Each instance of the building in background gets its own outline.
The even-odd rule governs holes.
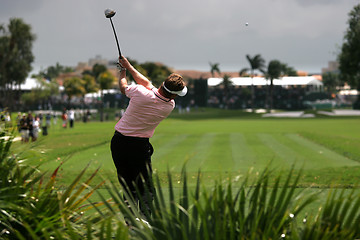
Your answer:
[[[339,73],[339,63],[336,61],[329,61],[328,64],[328,66],[324,68],[322,68],[322,74],[331,72],[332,73]]]

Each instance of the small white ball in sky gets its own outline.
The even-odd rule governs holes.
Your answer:
[[[248,26],[250,24],[247,22],[246,21],[245,26]]]

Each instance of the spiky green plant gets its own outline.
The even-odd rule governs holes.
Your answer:
[[[313,220],[306,223],[305,227],[296,232],[297,234],[293,239],[359,239],[360,235],[360,196],[355,189],[351,190],[350,194],[346,195],[344,189],[340,191],[333,189],[329,191],[326,203],[320,209],[318,213]]]
[[[60,167],[56,168],[48,180],[45,174],[39,173],[37,167],[33,167],[26,165],[26,161],[10,151],[13,137],[6,139],[1,137],[0,142],[0,230],[0,239],[47,239],[53,237],[66,239],[66,236],[81,236],[83,233],[82,229],[79,229],[81,216],[81,206],[93,193],[98,188],[104,183],[102,182],[90,190],[89,184],[98,171],[95,171],[84,183],[80,182],[81,177],[85,174],[86,168],[77,176],[71,185],[62,190],[55,185],[57,173]],[[5,135],[4,131],[0,135]]]
[[[132,227],[132,232],[141,239],[238,239],[279,238],[289,227],[292,221],[290,214],[296,215],[315,199],[313,195],[296,202],[295,190],[300,174],[291,182],[293,171],[289,173],[283,186],[279,186],[281,177],[277,177],[274,188],[269,191],[268,180],[271,172],[265,171],[254,184],[249,184],[245,181],[236,187],[230,182],[225,185],[221,183],[216,183],[213,189],[209,191],[202,186],[199,172],[196,188],[192,194],[187,184],[186,170],[182,170],[182,191],[177,201],[170,172],[168,176],[169,184],[169,195],[166,199],[163,193],[159,178],[155,177],[157,189],[151,208],[152,215],[146,213],[146,219],[151,227],[138,220],[144,217],[138,212],[135,204],[131,204],[131,209],[127,208],[120,193],[114,183],[108,190],[113,199],[114,205],[106,204],[107,209],[120,221],[126,219]],[[103,215],[103,210],[98,211]],[[237,191],[233,192],[237,187]]]
[[[274,176],[270,171],[266,170],[251,184],[247,178],[241,184],[230,182],[219,182],[210,190],[201,184],[201,176],[199,172],[196,187],[193,189],[188,187],[185,169],[182,174],[182,188],[181,192],[176,193],[170,172],[168,173],[169,191],[168,197],[163,193],[159,178],[155,176],[154,180],[157,190],[151,209],[152,214],[141,215],[134,203],[128,208],[116,183],[112,183],[107,190],[112,199],[112,203],[103,204],[105,208],[98,208],[99,213],[105,217],[104,211],[112,214],[106,215],[106,219],[120,223],[124,223],[126,218],[129,225],[128,235],[130,239],[239,239],[354,239],[359,238],[360,200],[360,195],[353,193],[345,197],[344,193],[337,194],[331,193],[326,203],[316,216],[309,215],[305,220],[303,210],[318,197],[314,194],[306,194],[300,190],[296,191],[301,173],[294,174],[293,170],[289,171],[284,180],[281,175],[275,176],[274,185],[268,186],[269,179]],[[298,224],[298,218],[304,219],[304,223]],[[150,224],[148,225],[140,219],[144,218]],[[124,224],[120,224],[118,229],[123,229]],[[174,197],[179,194],[178,198]]]

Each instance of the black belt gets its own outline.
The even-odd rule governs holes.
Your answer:
[[[126,136],[117,131],[115,131],[114,135],[120,136],[121,137],[130,139],[134,140],[143,141],[149,142],[149,138],[136,137],[132,136]]]

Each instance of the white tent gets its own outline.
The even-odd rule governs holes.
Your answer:
[[[89,93],[85,94],[85,98],[97,98],[101,96],[101,92],[100,90],[97,92]],[[106,94],[116,94],[121,92],[119,90],[111,89],[104,89],[103,92],[104,96]]]
[[[27,78],[24,83],[20,85],[21,90],[28,90],[30,91],[31,89],[40,87],[40,85],[37,79],[35,78]]]
[[[35,78],[27,78],[24,83],[20,85],[20,89],[23,90],[27,91],[31,91],[33,89],[42,87],[41,86],[41,85],[37,79]],[[62,91],[64,90],[64,87],[63,86],[59,86],[59,90]]]
[[[301,76],[299,77],[283,77],[280,79],[274,79],[273,82],[274,85],[286,87],[289,86],[313,86],[318,88],[322,88],[323,84],[323,83],[314,77],[312,76]],[[262,77],[256,77],[252,78],[248,77],[237,77],[233,78],[230,78],[230,81],[236,86],[252,86],[250,85],[259,86],[270,85],[270,80],[268,80]],[[222,83],[223,79],[224,78],[209,78],[208,81],[208,86],[216,86]]]

